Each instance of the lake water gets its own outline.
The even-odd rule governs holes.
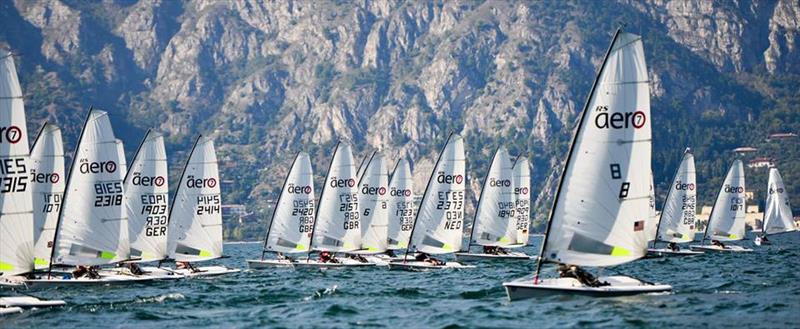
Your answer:
[[[384,268],[320,270],[302,270],[282,269],[250,271],[212,279],[192,279],[125,286],[32,290],[24,292],[44,298],[62,299],[69,303],[66,307],[33,311],[0,320],[0,327],[115,327],[138,328],[193,327],[308,327],[341,328],[358,326],[403,328],[514,327],[632,327],[655,328],[676,327],[739,327],[800,328],[800,232],[773,237],[773,246],[755,247],[755,252],[744,254],[709,254],[687,258],[647,259],[605,270],[604,274],[623,273],[651,281],[673,284],[674,293],[611,298],[558,297],[509,302],[500,283],[530,274],[534,267],[533,262],[474,262],[479,268],[459,271],[414,272],[390,271]],[[227,244],[224,252],[231,257],[218,261],[228,266],[246,268],[245,259],[258,257],[261,244]],[[526,252],[536,254],[541,238],[535,237]],[[752,246],[752,241],[743,241],[739,245]],[[545,275],[553,275],[553,270],[544,270]]]

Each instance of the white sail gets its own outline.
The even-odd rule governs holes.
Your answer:
[[[187,161],[178,186],[170,209],[168,233],[168,247],[170,258],[179,261],[202,261],[221,257],[223,251],[220,182],[217,159],[214,146],[213,139],[200,136],[195,143]]]
[[[76,150],[66,184],[66,190],[62,204],[55,240],[55,264],[76,265],[96,265],[112,263],[121,260],[125,255],[120,254],[127,236],[124,213],[124,195],[123,178],[125,163],[124,155],[120,151],[121,143],[116,139],[107,113],[103,111],[91,110],[84,125]]]
[[[388,249],[396,250],[407,248],[413,226],[415,216],[414,205],[413,177],[411,171],[409,161],[405,159],[400,159],[397,163],[394,169],[389,187],[388,236]]]
[[[650,174],[649,199],[649,216],[646,222],[646,229],[645,229],[648,242],[649,241],[654,241],[656,238],[658,226],[658,218],[656,209],[655,190],[654,178],[652,170]]]
[[[773,234],[793,231],[797,230],[794,221],[788,195],[778,169],[774,168],[770,168],[768,184],[768,194],[766,202],[766,209],[763,222],[764,234]]]
[[[551,215],[548,233],[542,255],[545,260],[582,266],[609,266],[629,262],[642,257],[646,254],[647,237],[644,228],[650,215],[649,196],[651,153],[651,124],[648,76],[641,39],[638,35],[618,32],[607,54],[578,125],[559,185]]]
[[[289,172],[273,213],[266,242],[266,250],[286,253],[305,252],[309,251],[311,236],[314,225],[315,197],[313,179],[313,171],[309,155],[305,152],[300,152],[296,157]]]
[[[444,148],[440,154],[429,180],[416,216],[416,220],[411,239],[412,248],[418,251],[432,254],[453,253],[461,248],[463,232],[465,189],[466,185],[465,156],[463,138],[456,134],[451,134]]]
[[[696,219],[696,199],[697,189],[695,167],[693,155],[687,149],[677,171],[671,186],[660,217],[660,222],[658,230],[658,241],[681,243],[691,242],[694,239]]]
[[[48,267],[51,254],[54,236],[65,188],[65,162],[62,138],[60,127],[45,122],[36,138],[31,150],[31,176],[33,199],[35,255],[34,263],[37,269]]]
[[[516,161],[513,168],[514,174],[514,189],[516,208],[515,216],[516,220],[516,240],[514,246],[523,246],[527,245],[529,238],[530,214],[530,166],[527,158],[519,156]]]
[[[362,230],[361,253],[381,253],[386,251],[388,247],[388,205],[389,201],[388,180],[387,168],[383,154],[380,152],[375,152],[369,160],[359,181],[359,202],[361,214],[360,217]]]
[[[709,219],[705,237],[715,240],[726,241],[742,240],[745,236],[745,209],[746,205],[745,192],[745,178],[743,165],[740,159],[736,159],[733,163],[728,172],[716,200]]]
[[[313,234],[312,249],[323,251],[352,251],[358,249],[361,244],[360,211],[358,190],[356,176],[356,170],[350,144],[340,142],[336,146],[321,193],[315,220],[315,228]]]
[[[22,95],[13,58],[8,51],[0,48],[0,160],[2,164],[0,168],[0,223],[0,276],[9,276],[29,272],[33,269],[34,249],[34,237],[31,187],[29,178],[29,144],[25,113]]]
[[[121,262],[130,259],[130,237],[127,213],[124,197],[125,193],[124,179],[127,172],[127,166],[123,142],[117,138],[116,143],[116,147],[118,159],[120,159],[117,172],[119,178],[123,183],[123,203],[122,207],[119,207],[120,229],[119,241],[117,247],[116,257],[114,259],[115,262]]]
[[[147,261],[161,260],[168,257],[167,247],[168,209],[168,167],[163,136],[148,130],[139,148],[125,177],[124,183],[126,211],[128,219],[130,238],[130,253],[131,258]]]
[[[478,205],[475,215],[470,244],[486,246],[507,246],[516,243],[515,197],[514,191],[512,162],[506,148],[501,146],[496,150],[482,188]]]

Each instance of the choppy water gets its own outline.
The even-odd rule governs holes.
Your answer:
[[[391,327],[400,328],[434,327],[631,327],[663,328],[669,326],[799,328],[800,322],[800,233],[773,237],[773,246],[759,247],[751,254],[711,254],[688,258],[648,259],[617,267],[614,271],[673,285],[674,293],[611,298],[561,297],[509,302],[500,283],[531,274],[533,263],[478,262],[479,269],[416,273],[373,268],[369,269],[299,270],[285,269],[246,271],[225,277],[134,285],[123,287],[101,287],[36,290],[26,292],[43,298],[62,299],[69,303],[67,307],[34,311],[0,320],[0,327],[134,327],[138,328],[191,327]],[[246,268],[245,259],[259,256],[260,244],[232,244],[225,246],[225,253],[232,257],[219,261],[227,266]],[[540,238],[534,238],[529,253],[537,252]]]

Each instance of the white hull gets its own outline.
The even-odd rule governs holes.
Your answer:
[[[746,248],[738,246],[732,245],[725,246],[724,248],[718,246],[712,245],[693,245],[689,247],[694,251],[713,252],[752,252],[753,249]]]
[[[23,312],[22,308],[16,307],[0,307],[0,316],[19,314]]]
[[[344,257],[337,257],[336,259],[339,263],[321,262],[315,259],[303,260],[298,260],[292,264],[297,268],[334,268],[357,267],[366,267],[377,266],[373,263],[365,263],[355,260]]]
[[[388,264],[390,270],[424,271],[432,270],[451,269],[469,269],[476,268],[476,266],[470,265],[464,265],[457,262],[447,262],[443,265],[432,265],[431,263],[422,261],[399,261],[393,261]]]
[[[607,282],[611,285],[599,287],[590,287],[584,285],[574,278],[564,278],[542,279],[536,284],[529,278],[503,283],[510,301],[554,295],[582,295],[596,297],[608,297],[633,295],[649,293],[668,292],[672,290],[671,285],[657,284],[649,284],[633,278],[625,276],[609,276],[607,277],[599,277],[598,280],[602,282]]]
[[[536,259],[536,256],[531,256],[521,252],[509,252],[506,254],[496,255],[498,254],[473,253],[469,253],[457,252],[454,257],[458,260],[523,260],[529,260]]]
[[[0,309],[12,307],[29,308],[38,307],[36,308],[62,306],[67,304],[63,300],[42,300],[34,297],[26,296],[20,296],[16,297],[0,297]]]
[[[30,287],[42,287],[73,286],[100,285],[111,285],[137,283],[149,282],[155,280],[153,277],[141,277],[126,275],[111,274],[109,275],[103,275],[98,279],[92,279],[85,277],[78,278],[76,279],[66,275],[60,274],[54,274],[48,278],[48,274],[42,274],[41,276],[35,279],[26,280],[26,285]]]
[[[126,268],[120,268],[106,269],[99,271],[100,276],[115,275],[120,275],[125,276],[145,278],[149,278],[153,280],[173,280],[182,279],[184,276],[180,274],[176,273],[169,269],[156,267],[144,266],[140,269],[145,273],[140,275],[136,275],[132,274],[130,270]]]
[[[659,257],[682,256],[692,256],[704,254],[704,252],[700,251],[695,251],[687,249],[681,249],[676,251],[668,248],[658,248],[656,249],[652,248],[648,248],[647,257]]]
[[[222,266],[204,266],[200,267],[196,267],[196,272],[188,269],[177,269],[171,270],[175,273],[181,275],[188,278],[195,277],[212,277],[235,273],[241,272],[241,269],[233,269]]]
[[[246,260],[247,264],[250,269],[263,269],[277,267],[293,267],[292,261],[285,259],[265,259],[263,260]]]
[[[11,277],[0,277],[0,287],[9,287],[13,288],[18,287],[24,287],[25,285],[26,280],[24,277],[18,276],[13,276]]]

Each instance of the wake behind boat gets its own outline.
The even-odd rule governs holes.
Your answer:
[[[12,296],[8,297],[0,297],[0,316],[23,313],[27,309],[38,309],[42,308],[63,306],[67,304],[61,300],[45,300],[30,296]]]
[[[583,110],[571,144],[555,196],[534,277],[503,283],[510,301],[552,294],[574,294],[596,296],[613,296],[668,291],[672,289],[669,285],[653,284],[626,276],[596,277],[577,266],[611,266],[631,262],[646,256],[647,237],[645,221],[650,219],[650,196],[652,133],[649,99],[648,75],[641,37],[618,30],[615,34]],[[542,262],[558,263],[559,278],[539,279]]]

